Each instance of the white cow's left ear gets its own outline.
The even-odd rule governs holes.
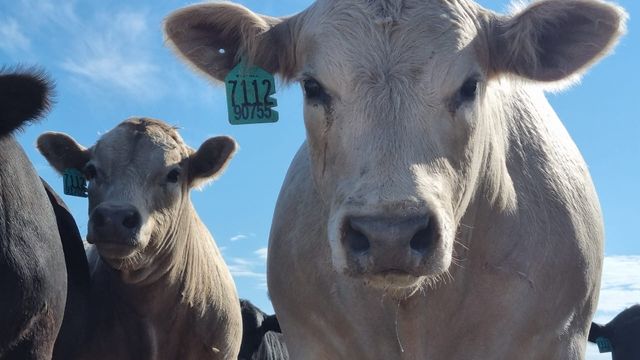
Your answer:
[[[493,19],[488,32],[490,68],[499,73],[512,73],[536,81],[550,82],[562,80],[581,73],[611,50],[625,30],[627,15],[623,9],[617,6],[597,0],[543,0],[534,2],[515,16]]]
[[[300,24],[298,17],[276,18],[257,14],[241,5],[228,2],[211,2],[188,6],[173,12],[165,19],[164,28],[167,44],[177,53],[180,58],[200,72],[211,78],[222,81],[228,73],[241,59],[251,65],[257,65],[274,74],[279,74],[284,80],[294,77],[300,65],[295,58],[296,39]]]
[[[190,156],[188,161],[189,165],[189,186],[193,188],[202,186],[207,182],[215,179],[217,175],[221,174],[235,153],[237,148],[237,144],[233,138],[226,136],[219,136],[208,139],[204,142],[197,151]]]

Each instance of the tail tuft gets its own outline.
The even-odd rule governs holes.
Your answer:
[[[14,67],[16,68],[0,68],[0,137],[9,134],[25,125],[42,117],[49,111],[53,101],[52,100],[54,88],[54,83],[42,69],[35,68]]]

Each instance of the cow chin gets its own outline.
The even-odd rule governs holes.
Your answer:
[[[88,242],[93,243],[95,246],[102,259],[112,267],[119,270],[131,270],[135,268],[140,254],[142,254],[148,242],[143,239],[140,235],[125,239],[109,239],[92,237],[90,233],[87,237]]]
[[[443,256],[441,261],[434,261],[428,266],[417,269],[400,269],[402,268],[380,270],[366,269],[366,270],[359,266],[348,266],[342,273],[351,278],[362,280],[366,286],[387,292],[403,295],[411,295],[417,290],[427,286],[432,286],[446,273],[450,263],[450,257]]]
[[[118,244],[110,243],[96,243],[95,245],[97,249],[100,254],[104,259],[113,260],[119,260],[128,258],[134,256],[138,251],[137,246],[131,245]]]
[[[133,271],[137,270],[143,266],[143,249],[138,247],[107,244],[97,244],[96,247],[99,254],[103,261],[109,265],[112,268],[119,271]]]

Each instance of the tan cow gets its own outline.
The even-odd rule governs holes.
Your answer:
[[[207,139],[196,152],[185,144],[175,129],[158,120],[132,117],[107,133],[91,148],[85,149],[66,134],[46,132],[38,140],[38,148],[56,170],[61,173],[66,169],[80,169],[89,181],[89,219],[87,241],[94,245],[89,252],[92,283],[89,316],[85,325],[85,334],[77,334],[77,359],[168,359],[236,359],[240,345],[242,323],[236,290],[230,274],[209,232],[196,213],[189,197],[190,190],[219,175],[235,151],[236,145],[233,139],[224,136]]]
[[[275,212],[269,246],[268,288],[293,359],[584,359],[588,328],[597,303],[603,254],[603,230],[599,204],[584,160],[542,93],[545,87],[570,82],[610,50],[624,30],[625,12],[617,6],[594,0],[550,0],[534,2],[513,15],[500,16],[468,0],[318,0],[302,13],[286,18],[267,17],[230,3],[200,4],[171,13],[164,27],[170,45],[192,66],[219,80],[241,59],[301,83],[305,96],[304,111],[307,139],[294,159],[282,189]]]

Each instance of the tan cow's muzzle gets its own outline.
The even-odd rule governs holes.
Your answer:
[[[87,240],[88,242],[96,245],[101,254],[110,257],[118,258],[125,257],[133,253],[138,245],[138,239],[142,223],[142,219],[138,210],[133,206],[129,204],[120,204],[105,202],[96,207],[90,214],[89,225]]]

